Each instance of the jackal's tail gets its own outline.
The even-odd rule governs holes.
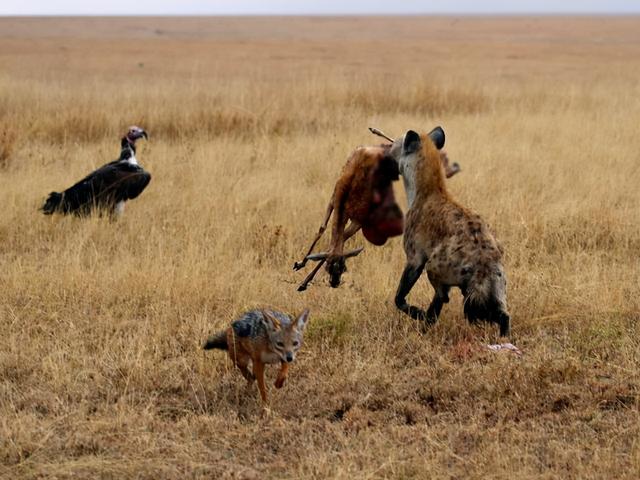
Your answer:
[[[48,197],[44,204],[41,208],[41,211],[46,215],[50,215],[60,209],[63,199],[62,193],[56,192],[51,192]]]
[[[211,335],[206,341],[203,346],[203,349],[207,350],[211,349],[215,349],[228,350],[227,335],[226,331],[222,331]]]

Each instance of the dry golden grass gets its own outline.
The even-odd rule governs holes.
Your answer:
[[[640,18],[175,19],[0,19],[0,408],[0,478],[637,478],[640,473],[640,189]],[[438,325],[425,335],[392,305],[404,258],[399,238],[378,249],[370,246],[353,262],[340,289],[328,289],[324,275],[303,295],[294,288],[304,275],[290,271],[318,226],[339,169],[354,146],[378,141],[365,130],[371,124],[397,136],[409,128],[429,129],[439,123],[447,130],[449,158],[460,162],[464,171],[448,183],[456,197],[488,219],[505,245],[514,343],[526,352],[522,359],[485,352],[478,345],[496,340],[496,329],[466,325],[457,292]],[[256,389],[248,391],[222,352],[202,352],[201,341],[246,309],[265,304],[296,313],[306,305],[313,311],[305,345],[283,391],[271,388],[272,416],[261,419]],[[154,179],[118,222],[41,216],[37,209],[48,191],[61,189],[118,154],[118,138],[130,123],[142,124],[151,134],[137,155]],[[432,290],[423,279],[409,296],[414,303],[427,306]]]

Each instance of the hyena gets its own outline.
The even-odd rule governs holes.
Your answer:
[[[392,146],[392,154],[398,160],[400,173],[403,179],[409,207],[405,218],[404,246],[407,262],[396,293],[395,302],[397,308],[415,319],[423,320],[428,324],[436,323],[444,303],[448,303],[450,287],[459,287],[464,297],[464,314],[469,321],[486,320],[499,324],[501,336],[509,335],[510,328],[510,317],[507,310],[505,273],[502,263],[502,249],[487,225],[479,216],[455,201],[448,192],[439,150],[444,147],[445,135],[441,127],[437,127],[428,134],[422,135],[410,130]],[[427,311],[408,304],[406,297],[425,268],[435,292],[433,299]]]

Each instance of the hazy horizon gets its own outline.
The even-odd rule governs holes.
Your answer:
[[[297,15],[417,15],[619,15],[640,13],[640,2],[589,0],[585,1],[567,0],[551,1],[553,0],[525,1],[515,3],[496,0],[487,0],[480,3],[469,0],[455,0],[447,2],[408,0],[398,4],[394,4],[381,0],[353,0],[347,1],[333,0],[298,2],[291,0],[277,0],[266,3],[256,0],[223,0],[213,3],[201,0],[172,0],[161,2],[150,0],[140,0],[132,4],[123,0],[114,0],[107,4],[100,2],[83,2],[76,0],[61,0],[54,3],[44,0],[6,0],[0,7],[0,15],[5,16],[187,16],[195,15],[228,16]]]

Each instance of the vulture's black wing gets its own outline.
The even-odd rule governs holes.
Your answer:
[[[125,201],[138,197],[148,185],[151,179],[151,175],[138,165],[133,165],[122,161],[117,168],[114,168],[113,175],[114,180],[112,184],[115,194],[115,201]]]
[[[55,192],[51,194],[43,209],[45,213],[52,213],[57,210],[64,213],[89,214],[94,207],[111,208],[118,202],[135,198],[146,188],[152,176],[141,167],[126,161],[113,161],[99,168],[60,194]]]

